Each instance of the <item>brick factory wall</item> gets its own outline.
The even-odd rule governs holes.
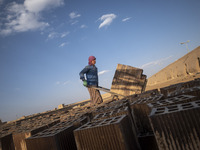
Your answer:
[[[198,72],[200,72],[200,46],[198,47],[184,56],[166,67],[160,71],[149,78],[148,79],[147,86],[152,86],[158,84],[159,84],[175,79],[182,77],[183,77],[196,74]]]

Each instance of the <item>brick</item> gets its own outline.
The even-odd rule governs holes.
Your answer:
[[[73,134],[74,126],[70,125],[67,126],[62,128],[58,128],[57,130],[47,130],[39,134],[40,135],[29,137],[31,138],[26,139],[27,149],[30,150],[42,149],[43,150],[63,150],[68,149],[72,150],[77,148],[76,147]]]
[[[143,75],[143,70],[141,69],[129,66],[120,64],[118,64],[117,68],[114,75],[111,88],[111,92],[116,92],[114,93],[120,94],[126,96],[128,96],[134,94],[138,94],[144,91],[146,84],[147,80],[146,79],[146,75]]]
[[[173,97],[179,95],[184,95],[182,94],[187,95],[191,95],[196,96],[199,100],[200,98],[200,86],[196,86],[198,87],[187,88],[180,91],[178,91],[168,94],[168,97]]]
[[[164,94],[165,97],[167,97],[171,95],[176,95],[174,94],[182,93],[180,92],[186,90],[184,89],[189,89],[200,86],[200,81],[199,79],[195,79],[195,80],[190,81],[176,84],[172,85],[162,88],[160,88],[161,93]]]
[[[157,108],[153,108],[150,117],[151,124],[154,132],[159,149],[172,150],[176,150],[181,149],[185,150],[188,149],[199,150],[200,148],[200,127],[199,129],[200,123],[200,101],[195,101],[193,102],[179,104]]]
[[[137,134],[142,134],[147,133],[152,131],[151,125],[150,124],[148,115],[150,114],[151,110],[151,108],[146,105],[148,104],[142,103],[140,104],[133,104],[135,105],[131,107],[132,111],[132,113],[133,119],[136,125],[136,128]]]
[[[162,95],[155,95],[155,96],[147,98],[138,99],[138,100],[133,102],[130,104],[131,112],[133,119],[134,124],[135,122],[136,130],[137,134],[143,134],[147,133],[152,132],[152,129],[150,124],[148,115],[150,114],[151,110],[151,108],[147,105],[148,103],[158,101],[163,99],[165,97]]]
[[[1,137],[0,138],[0,149],[3,150],[15,150],[13,141],[12,134],[8,134],[6,135],[5,135]]]
[[[25,139],[34,135],[38,133],[43,131],[44,130],[49,128],[60,122],[60,120],[55,120],[57,121],[54,121],[48,124],[43,125],[39,127],[36,127],[32,129],[21,131],[21,130],[12,134],[14,144],[15,148],[15,150],[27,150]]]
[[[183,103],[189,102],[197,100],[197,97],[196,96],[188,95],[179,95],[177,96],[168,98],[161,100],[160,100],[153,102],[147,104],[148,106],[152,108],[153,107],[161,107],[171,105]]]
[[[37,134],[26,139],[25,139],[27,147],[28,150],[34,150],[38,149],[47,150],[64,150],[68,149],[73,150],[77,150],[76,145],[73,133],[73,131],[82,125],[87,122],[87,117],[82,117],[77,119],[70,121],[72,122],[67,121],[65,122],[61,122],[55,125],[48,129],[44,130],[44,131]]]
[[[107,105],[102,106],[97,108],[96,110],[92,112],[92,115],[95,116],[98,114],[101,114],[103,111],[103,113],[112,111],[113,110],[122,108],[127,107],[130,109],[130,106],[128,100],[121,101],[119,100],[120,101],[110,103]]]
[[[98,114],[95,116],[94,117],[92,120],[92,121],[105,119],[117,116],[126,115],[130,116],[130,118],[132,118],[131,115],[130,110],[128,106],[120,108],[117,108],[108,112]]]
[[[142,134],[138,135],[138,139],[141,147],[141,150],[159,150],[157,145],[155,137],[153,133],[147,133],[142,135],[140,135]]]
[[[137,139],[134,135],[132,131],[130,121],[128,116],[126,115],[121,115],[123,116],[119,116],[107,119],[88,123],[82,126],[74,131],[75,138],[78,150],[86,149],[89,150],[100,150],[104,149],[115,150],[125,150],[132,149],[136,150],[139,149],[139,144]]]

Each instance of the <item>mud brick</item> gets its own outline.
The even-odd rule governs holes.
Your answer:
[[[75,126],[77,128],[89,122],[90,120],[90,119],[87,115],[89,114],[85,114],[80,117],[76,119],[71,121],[74,127]]]
[[[200,100],[192,102],[191,102],[169,106],[161,107],[157,108],[153,108],[150,117],[151,124],[154,132],[159,149],[170,150],[179,150],[179,149],[183,150],[190,149],[195,150],[199,150],[200,148]]]
[[[130,108],[129,110],[128,106],[121,108],[117,108],[109,112],[98,114],[95,116],[94,117],[92,121],[105,119],[117,116],[126,115],[130,116],[130,119],[132,119],[131,113],[130,112]]]
[[[191,95],[196,96],[199,100],[200,98],[200,86],[196,86],[198,87],[187,88],[180,91],[175,91],[177,92],[171,93],[167,96],[170,97],[171,97],[179,95],[184,95],[182,94],[187,95]]]
[[[158,89],[154,89],[152,90],[146,91],[138,95],[140,99],[141,98],[145,98],[152,97],[159,94],[159,93]]]
[[[95,116],[94,117],[92,120],[92,122],[96,121],[97,120],[101,120],[114,117],[123,115],[127,115],[129,117],[132,130],[133,130],[134,136],[138,136],[136,134],[136,124],[133,119],[133,117],[131,113],[130,109],[127,105],[126,107],[118,108],[115,109],[109,112],[98,114]]]
[[[196,96],[188,95],[180,95],[178,96],[177,96],[161,100],[160,100],[150,103],[146,104],[150,107],[161,107],[171,105],[183,103],[189,102],[197,100],[197,97]]]
[[[148,105],[145,103],[138,103],[140,104],[135,104],[131,106],[133,119],[135,123],[136,129],[137,134],[142,134],[147,133],[152,131],[151,125],[150,124],[148,115],[150,114],[151,110],[150,106],[149,108]]]
[[[200,81],[198,77],[197,79],[191,80],[193,81],[184,82],[182,86],[182,87],[189,88],[197,86],[200,86]]]
[[[160,95],[156,95],[152,97],[147,98],[143,98],[136,101],[130,104],[132,117],[133,117],[133,122],[135,123],[137,134],[142,134],[147,133],[152,131],[151,125],[150,124],[148,115],[150,114],[151,110],[151,109],[147,104],[151,102],[155,102],[163,99],[165,97],[162,94]]]
[[[0,150],[15,150],[13,141],[12,134],[9,134],[5,135],[1,137],[0,138]]]
[[[149,133],[147,133],[138,135],[138,139],[141,147],[141,150],[160,150],[158,148],[154,134],[151,132]]]
[[[62,122],[48,129],[33,136],[26,139],[25,142],[26,140],[27,149],[30,150],[40,150],[38,149],[45,150],[65,150],[67,149],[74,150],[76,149],[75,138],[74,140],[73,129],[74,131],[77,127],[72,124],[74,123],[70,122]]]
[[[95,115],[102,113],[102,112],[106,113],[104,112],[109,112],[113,110],[123,108],[128,106],[129,108],[130,106],[129,102],[130,101],[126,100],[124,101],[120,103],[121,102],[117,102],[107,105],[109,106],[103,106],[99,107],[94,111],[92,113],[93,116],[97,116]]]
[[[169,94],[176,91],[181,88],[181,84],[183,83],[177,83],[179,84],[175,84],[162,88],[160,88],[160,90],[161,94],[162,94],[166,97],[168,97]]]
[[[55,130],[46,130],[38,135],[37,136],[33,136],[29,138],[26,139],[27,149],[30,150],[40,150],[38,149],[45,150],[64,150],[69,149],[71,150],[76,149],[75,140],[74,141],[73,130],[75,129],[73,125],[68,125],[70,126],[65,127]]]
[[[135,104],[146,103],[150,103],[156,101],[158,101],[164,99],[164,95],[163,94],[160,94],[146,98],[140,98],[135,101],[130,101],[130,106],[133,107],[131,106]]]
[[[119,99],[121,100],[113,101],[109,102],[104,105],[108,106],[112,106],[119,105],[123,105],[128,106],[129,104],[129,100],[127,99]]]
[[[93,150],[101,150],[105,149],[114,150],[128,150],[132,149],[135,150],[139,149],[139,144],[137,139],[132,132],[129,117],[126,115],[121,115],[123,116],[119,116],[107,119],[88,123],[75,130],[74,133],[75,138],[78,150],[84,150],[82,149]]]
[[[141,69],[129,66],[120,64],[118,64],[117,68],[114,75],[111,88],[111,92],[116,92],[114,93],[120,94],[126,96],[127,96],[138,93],[138,94],[145,90],[146,82],[146,75],[143,75],[143,70]]]
[[[15,148],[15,150],[27,150],[25,139],[40,132],[53,126],[60,122],[60,120],[55,120],[57,121],[54,121],[48,124],[43,125],[39,127],[36,127],[32,129],[28,130],[20,130],[12,135]]]
[[[73,133],[73,131],[82,125],[88,122],[88,118],[86,116],[82,116],[82,117],[75,119],[73,119],[69,121],[61,122],[55,125],[50,128],[43,131],[25,140],[26,141],[27,149],[30,150],[38,150],[36,149],[48,150],[52,149],[53,150],[64,150],[68,149],[73,150],[77,150],[76,145]]]
[[[196,79],[197,80],[194,80],[186,82],[176,84],[165,87],[160,89],[161,93],[164,94],[165,97],[167,97],[173,94],[173,95],[178,94],[182,91],[186,89],[195,88],[193,87],[200,86],[200,80]]]

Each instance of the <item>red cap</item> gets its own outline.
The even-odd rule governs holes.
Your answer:
[[[93,56],[91,56],[88,58],[89,64],[90,65],[92,64],[90,63],[94,60],[95,60],[97,59]]]

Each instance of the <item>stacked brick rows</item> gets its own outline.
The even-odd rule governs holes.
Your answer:
[[[142,96],[139,96],[140,98],[134,98],[130,100],[130,104],[132,112],[132,115],[136,124],[136,128],[138,139],[140,143],[142,149],[156,149],[154,150],[160,149],[164,149],[157,146],[158,145],[155,139],[157,139],[158,138],[154,135],[156,134],[153,129],[154,129],[153,126],[150,122],[149,114],[151,113],[152,108],[157,108],[158,106],[158,110],[162,111],[161,107],[174,105],[175,104],[185,104],[185,103],[194,101],[198,99],[199,99],[200,92],[200,88],[198,87],[194,87],[199,85],[199,81],[197,84],[193,81],[182,84],[179,84],[171,86],[171,89],[166,92],[168,92],[167,94],[161,91],[161,94],[158,94],[153,96],[141,98]],[[174,88],[176,90],[170,90]],[[190,107],[186,105],[185,107]],[[183,94],[187,94],[188,95],[183,95]],[[197,150],[197,149],[198,148],[194,149]],[[173,92],[173,97],[172,95]],[[166,96],[171,96],[169,97]],[[172,109],[173,111],[173,106]]]
[[[71,125],[67,124],[65,127],[61,128],[61,127],[56,130],[57,129],[51,130],[46,130],[37,135],[32,136],[32,137],[26,139],[26,143],[27,147],[28,150],[34,150],[38,149],[47,150],[54,149],[52,150],[65,149],[76,149],[73,137],[73,131],[75,128]],[[68,143],[72,144],[70,145],[66,144]]]
[[[33,126],[33,128],[31,128],[24,130],[21,129],[16,132],[12,134],[13,141],[15,146],[15,150],[18,150],[27,149],[26,146],[25,139],[40,132],[53,126],[60,122],[60,120],[55,120],[57,121],[53,121],[50,123],[46,124],[36,127]]]
[[[67,117],[70,121],[80,117],[81,116],[81,112],[77,115],[70,116],[69,111],[74,109],[65,108],[60,110],[55,110],[47,112],[40,114],[33,115],[26,117],[26,118],[4,124],[0,126],[0,150],[26,150],[25,138],[31,137],[32,136],[40,132],[53,126],[61,121],[62,121],[63,118],[60,117],[64,116]]]
[[[60,122],[60,120],[50,121],[52,120],[44,119],[40,119],[36,121],[35,119],[33,122],[33,120],[29,122],[30,121],[24,121],[19,124],[21,125],[12,123],[7,128],[3,128],[1,131],[0,137],[1,141],[1,146],[7,148],[1,148],[7,150],[8,148],[9,147],[15,147],[15,150],[19,150],[24,149],[21,147],[25,147],[25,145],[20,143],[24,143],[25,138],[26,138],[52,126]],[[8,138],[8,136],[10,140],[6,140],[6,142],[2,139]],[[8,142],[9,141],[11,142]]]
[[[155,95],[155,96],[147,98],[143,98],[139,99],[138,100],[133,102],[130,104],[131,112],[131,113],[136,124],[137,135],[138,134],[145,134],[151,132],[152,132],[152,128],[151,128],[148,116],[150,114],[151,110],[151,108],[147,105],[148,103],[158,101],[163,99],[163,95]]]
[[[26,143],[27,147],[28,150],[35,150],[37,149],[48,150],[52,149],[57,150],[67,150],[65,149],[75,150],[76,148],[75,140],[74,137],[73,132],[74,130],[87,122],[88,122],[87,117],[84,117],[80,118],[70,122],[71,121],[62,122],[56,125],[37,134],[33,136],[26,139]]]
[[[184,91],[186,89],[192,89],[192,88],[200,86],[200,80],[198,79],[196,79],[194,80],[182,83],[180,83],[168,86],[160,89],[161,93],[166,97],[177,95],[181,93],[181,94],[185,94],[180,91]]]
[[[146,75],[143,74],[143,70],[141,69],[129,66],[120,64],[118,64],[114,75],[111,88],[111,92],[117,93],[124,96],[130,96],[128,95],[139,94],[146,90],[145,89],[147,81],[146,79]]]
[[[130,110],[128,106],[125,107],[120,108],[116,108],[116,109],[110,111],[110,112],[101,113],[96,115],[95,117],[94,115],[93,121],[96,120],[106,119],[109,118],[122,115],[126,114],[124,115],[129,115],[130,117],[131,113],[130,115]]]
[[[196,100],[197,98],[196,96],[188,95],[180,95],[178,96],[173,97],[169,98],[168,98],[161,100],[160,100],[146,104],[150,107],[161,107],[169,105],[171,105],[175,104],[188,102]]]
[[[170,150],[179,150],[177,149],[186,150],[186,149],[199,150],[200,148],[200,116],[200,101],[196,101],[192,102],[174,105],[158,108],[153,108],[153,109],[150,116],[151,123],[154,130],[154,131],[159,149]]]
[[[177,90],[179,91],[172,92],[168,94],[168,97],[173,97],[177,95],[183,95],[181,94],[187,95],[191,95],[196,96],[199,100],[200,98],[200,86],[196,86],[194,87],[188,88],[181,90]]]
[[[128,116],[127,115],[123,115],[121,116],[113,117],[108,119],[96,121],[88,123],[77,129],[74,132],[75,137],[78,150],[86,149],[89,150],[101,150],[105,149],[114,150],[124,150],[135,149],[135,150],[139,149],[138,144],[135,139],[137,139],[136,138],[133,133],[130,124],[130,120]]]
[[[97,108],[96,109],[96,110],[92,112],[93,116],[97,116],[95,115],[108,112],[114,111],[112,110],[116,110],[122,108],[126,108],[127,106],[127,109],[130,109],[129,101],[125,99],[124,99],[122,100],[121,100],[114,102],[109,103],[101,106]]]
[[[12,134],[8,134],[10,133],[6,134],[3,134],[5,135],[1,137],[0,140],[0,150],[15,150],[14,147],[13,139],[12,138]]]
[[[200,80],[196,80],[174,85],[162,89],[160,94],[157,89],[139,94],[133,95],[118,101],[113,101],[92,107],[81,105],[77,107],[71,107],[75,105],[71,105],[67,108],[65,108],[31,116],[17,121],[1,125],[0,126],[0,150],[40,150],[80,149],[78,150],[87,149],[118,149],[159,150],[163,149],[170,150],[183,149],[200,150],[200,132],[199,127],[200,119],[200,95]]]

